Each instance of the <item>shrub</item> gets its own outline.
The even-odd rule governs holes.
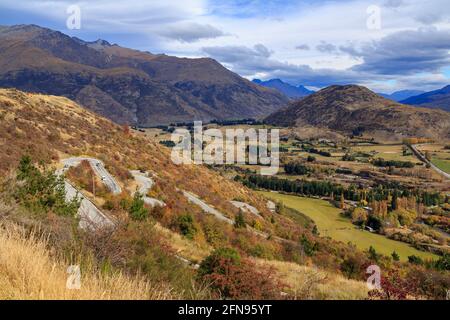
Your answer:
[[[368,251],[368,255],[369,259],[376,262],[377,260],[378,262],[379,257],[380,257],[378,253],[376,251],[374,247],[370,246]]]
[[[198,272],[200,279],[209,282],[211,289],[217,291],[222,298],[233,299],[273,299],[279,297],[282,286],[274,280],[274,273],[271,269],[263,271],[257,271],[256,267],[252,261],[241,259],[240,255],[233,249],[227,248],[222,248],[215,251],[202,262]]]
[[[17,178],[18,182],[14,196],[18,202],[35,213],[44,213],[50,211],[62,216],[75,216],[80,205],[80,201],[77,196],[70,201],[66,201],[66,195],[64,178],[56,176],[52,171],[44,168],[43,172],[34,166],[30,157],[24,156],[20,161],[17,171]]]
[[[289,162],[284,165],[284,169],[287,174],[305,175],[308,174],[309,170],[308,167],[305,166],[300,163],[296,162]]]
[[[236,217],[235,222],[234,224],[235,228],[245,228],[246,224],[244,216],[241,210],[240,210]]]
[[[436,261],[434,267],[438,270],[443,270],[450,271],[450,254],[445,253],[445,254]]]
[[[343,156],[342,160],[345,161],[355,161],[356,159],[356,157],[354,155],[347,153]]]
[[[393,260],[395,261],[399,261],[400,259],[400,258],[397,252],[395,250],[391,255]]]
[[[420,257],[413,255],[409,256],[408,257],[408,262],[412,264],[421,265],[423,264],[423,260]]]
[[[381,281],[380,285],[381,289],[375,289],[369,292],[369,298],[372,299],[395,300],[401,300],[417,296],[417,289],[414,282],[401,276],[396,270],[392,270],[387,272],[382,273],[381,277]]]
[[[362,270],[363,270],[363,262],[355,257],[351,256],[343,261],[340,266],[340,269],[344,275],[348,278],[353,279],[360,279]]]
[[[365,224],[368,218],[367,211],[364,209],[360,207],[358,207],[354,209],[351,216],[352,216],[352,223],[359,225]]]
[[[186,214],[179,217],[177,223],[178,223],[178,227],[183,235],[190,239],[193,239],[197,231],[197,230],[194,224],[194,220],[192,216],[190,214]]]
[[[383,160],[385,159],[379,158],[375,160],[374,159],[373,164],[374,166],[383,167],[387,167],[406,168],[412,168],[414,167],[414,163],[407,161]]]
[[[450,287],[450,278],[448,275],[448,273],[427,269],[420,266],[414,266],[408,271],[407,278],[408,282],[414,285],[421,296],[427,297],[431,299],[439,299],[443,300],[448,299],[448,291]]]
[[[394,212],[398,217],[399,222],[403,225],[405,226],[409,226],[410,225],[414,222],[417,217],[417,215],[415,212],[403,209],[399,209],[395,211]]]
[[[129,213],[132,219],[137,221],[141,221],[146,219],[147,218],[149,214],[149,210],[145,207],[145,204],[142,195],[137,192],[136,192],[133,198],[133,200],[131,204],[129,209]]]
[[[262,231],[263,227],[261,222],[258,220],[253,220],[252,223],[252,227],[257,230],[260,231]]]
[[[318,244],[317,242],[313,242],[310,240],[303,234],[300,240],[300,243],[303,249],[304,253],[308,256],[313,256],[318,249]]]
[[[217,268],[220,264],[220,261],[226,261],[235,265],[239,265],[241,261],[241,257],[235,249],[231,248],[218,248],[206,258],[202,262],[198,271],[199,275],[201,276],[205,275],[210,274],[215,271],[218,271]]]

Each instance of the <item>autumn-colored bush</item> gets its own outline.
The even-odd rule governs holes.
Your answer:
[[[416,283],[406,278],[400,274],[398,270],[385,270],[381,274],[380,284],[380,288],[371,290],[369,293],[369,298],[377,300],[379,299],[384,300],[397,300],[414,299],[418,297],[418,292],[417,288]]]
[[[407,275],[407,281],[414,284],[418,293],[422,296],[426,297],[430,299],[448,299],[447,294],[448,290],[450,290],[450,273],[444,273],[418,266],[415,267],[411,268]]]
[[[282,287],[274,278],[274,273],[271,269],[262,270],[258,270],[255,264],[249,260],[241,257],[234,249],[224,248],[215,251],[202,262],[199,271],[199,277],[204,281],[209,282],[212,290],[216,291],[218,296],[230,299],[275,299],[280,298]]]
[[[363,260],[354,255],[347,257],[341,264],[340,267],[341,272],[347,277],[347,278],[361,280],[365,271],[364,268],[366,262]]]

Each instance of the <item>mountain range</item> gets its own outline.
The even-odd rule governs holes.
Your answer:
[[[443,111],[404,105],[382,97],[362,86],[352,85],[339,86],[335,85],[321,90],[299,101],[294,102],[288,107],[274,113],[265,119],[266,123],[284,126],[309,126],[322,127],[345,133],[371,133],[382,132],[388,136],[395,137],[417,136],[438,139],[450,139],[450,113]]]
[[[0,26],[0,87],[13,87],[21,90],[68,97],[87,108],[111,119],[116,122],[147,126],[196,120],[260,118],[286,105],[288,98],[275,90],[257,85],[228,70],[215,60],[209,58],[191,59],[139,51],[122,47],[103,40],[88,42],[59,32],[33,25],[18,25],[8,27]]]
[[[406,104],[413,105],[431,108],[437,108],[445,110],[450,112],[450,85],[443,87],[445,88],[424,93],[416,96],[410,97],[400,102]]]
[[[253,82],[262,86],[275,89],[292,99],[297,99],[302,98],[311,94],[315,92],[310,90],[301,85],[294,86],[283,81],[279,79],[272,79],[265,81],[258,79],[254,79]]]
[[[399,102],[408,98],[425,93],[425,91],[415,90],[400,90],[402,91],[397,91],[391,94],[377,93],[381,96],[391,100]]]

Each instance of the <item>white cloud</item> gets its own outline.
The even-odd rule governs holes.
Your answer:
[[[413,70],[407,75],[391,72],[395,67],[395,52],[387,53],[380,44],[381,39],[402,31],[415,30],[424,25],[437,27],[441,30],[450,30],[450,7],[447,0],[380,0],[382,25],[382,30],[368,30],[366,24],[368,6],[374,4],[373,0],[322,1],[266,0],[237,1],[199,0],[168,1],[156,0],[116,1],[115,0],[79,1],[82,11],[82,29],[79,34],[94,38],[103,37],[110,41],[144,50],[189,57],[198,57],[207,54],[215,57],[237,72],[250,78],[252,74],[282,77],[291,81],[310,81],[310,85],[320,86],[328,83],[356,81],[374,86],[396,78],[394,86],[413,83],[414,73],[425,72],[436,74],[436,66],[423,71]],[[66,7],[74,1],[2,0],[0,4],[0,14],[13,10],[26,13],[17,17],[18,23],[29,23],[21,17],[33,15],[46,18],[50,26],[65,32]],[[443,79],[429,76],[421,79],[430,83],[437,83]],[[364,45],[369,43],[378,44],[376,49],[361,51]],[[434,56],[432,48],[420,51],[419,55]],[[390,70],[383,70],[383,58],[390,62]],[[441,51],[439,66],[446,63]],[[364,71],[354,66],[364,64]],[[394,49],[401,54],[401,46]],[[412,38],[409,48],[415,43]],[[404,81],[398,78],[409,79]]]

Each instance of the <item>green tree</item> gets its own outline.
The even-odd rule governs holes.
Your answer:
[[[423,264],[423,260],[419,257],[415,255],[410,255],[412,256],[408,256],[408,262],[412,264],[421,265]]]
[[[441,270],[450,271],[450,254],[444,253],[444,255],[438,259],[435,263],[435,267],[437,270]]]
[[[379,255],[376,251],[371,245],[368,251],[368,253],[369,259],[370,259],[374,261],[378,261],[379,257]]]
[[[399,261],[400,259],[400,258],[397,252],[395,251],[393,251],[391,255],[394,261]]]
[[[302,238],[300,239],[300,243],[303,249],[304,253],[308,256],[313,256],[318,249],[318,244],[309,240],[305,235],[302,235]]]
[[[313,234],[316,235],[320,235],[320,233],[316,225],[314,225],[312,231]]]
[[[194,220],[192,216],[190,214],[186,214],[181,216],[178,218],[178,226],[180,230],[183,235],[190,239],[193,239],[197,231],[197,230],[194,224]]]
[[[51,211],[60,216],[68,216],[75,217],[81,202],[77,195],[70,200],[66,200],[65,182],[63,176],[58,176],[51,170],[47,170],[45,167],[40,170],[33,164],[32,159],[28,156],[23,156],[20,161],[17,171],[16,177],[18,182],[15,191],[14,196],[17,201],[31,211],[35,213],[45,213]]]
[[[393,211],[397,210],[398,207],[397,202],[397,193],[394,193],[392,197],[391,204],[391,210]]]
[[[234,225],[234,227],[238,229],[241,228],[245,228],[246,224],[244,216],[241,209],[239,212],[236,217]]]
[[[149,210],[145,207],[145,203],[143,199],[143,196],[138,192],[136,192],[129,208],[129,213],[131,218],[136,221],[140,221],[144,220],[148,217],[149,213]]]

